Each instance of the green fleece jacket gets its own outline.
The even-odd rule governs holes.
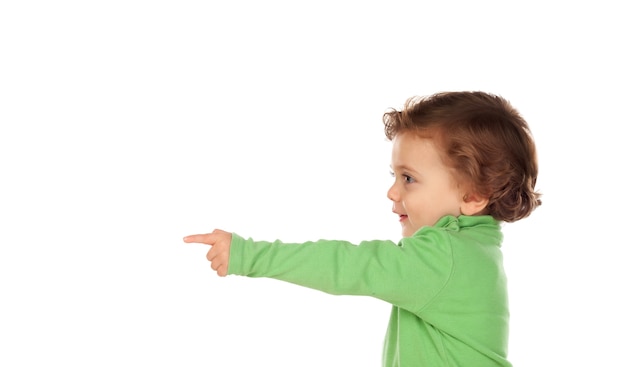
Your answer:
[[[508,324],[508,308],[506,282],[500,247],[502,240],[500,224],[490,216],[445,216],[432,226],[422,228],[412,236],[404,238],[397,244],[391,241],[364,241],[357,245],[344,241],[324,240],[295,244],[246,240],[233,233],[228,273],[252,277],[267,277],[285,281],[337,295],[361,295],[375,297],[391,304],[392,310],[384,343],[383,366],[426,367],[474,367],[511,366],[507,360]]]

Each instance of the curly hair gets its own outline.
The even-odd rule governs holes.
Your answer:
[[[406,132],[415,133],[422,138],[432,138],[445,164],[451,168],[458,182],[466,185],[469,190],[489,200],[484,213],[492,216],[497,220],[513,222],[526,217],[537,207],[541,205],[540,194],[534,190],[538,173],[538,165],[534,140],[527,123],[520,114],[509,102],[500,96],[478,91],[469,92],[443,92],[424,97],[413,97],[408,99],[401,111],[391,109],[383,115],[386,136],[390,141],[399,134]]]

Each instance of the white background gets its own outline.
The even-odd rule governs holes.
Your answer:
[[[528,120],[537,142],[540,164],[539,188],[545,203],[528,219],[505,226],[505,265],[508,271],[511,308],[510,360],[517,366],[617,365],[623,361],[624,327],[623,209],[625,205],[623,183],[624,69],[623,36],[626,31],[618,2],[519,2],[518,6],[504,2],[336,1],[125,1],[2,1],[0,13],[0,366],[140,366],[378,366],[390,306],[374,299],[331,295],[272,280],[215,276],[205,258],[206,246],[182,243],[182,236],[220,228],[258,239],[293,241],[328,238],[356,241],[381,238],[398,239],[400,231],[385,194],[388,186],[389,143],[385,141],[380,117],[388,107],[400,108],[407,97],[447,90],[486,90],[508,98]]]

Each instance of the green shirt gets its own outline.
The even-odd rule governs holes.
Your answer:
[[[433,227],[423,227],[412,236],[404,238],[397,244],[391,241],[365,241],[355,245],[345,241],[323,240],[298,244],[252,241],[233,234],[229,265],[229,274],[278,279],[333,294],[371,296],[393,304],[384,347],[383,366],[473,367],[511,366],[506,359],[508,335],[508,309],[506,283],[500,248],[502,237],[499,223],[490,216],[444,216]]]

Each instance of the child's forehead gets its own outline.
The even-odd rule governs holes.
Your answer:
[[[413,133],[405,133],[397,135],[393,140],[392,157],[392,165],[399,167],[403,166],[408,168],[428,164],[443,164],[441,154],[434,140],[430,138],[425,138]]]
[[[436,152],[438,149],[437,143],[433,138],[427,137],[412,131],[409,131],[398,134],[393,140],[393,149],[400,153],[407,153],[420,151],[424,153],[429,152]]]

